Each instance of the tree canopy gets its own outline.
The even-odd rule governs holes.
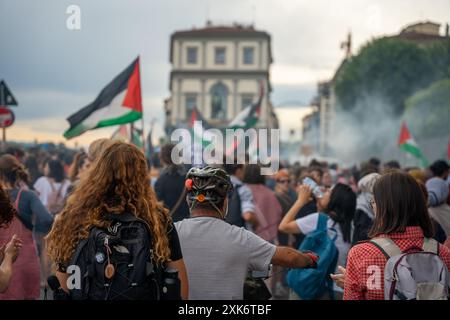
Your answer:
[[[426,87],[431,83],[450,75],[450,40],[442,41],[427,45],[421,45],[396,38],[380,38],[372,41],[362,47],[358,54],[349,59],[336,77],[335,88],[339,103],[343,110],[352,110],[361,98],[369,96],[376,96],[381,97],[391,106],[393,115],[402,115],[405,108],[405,100],[417,91]]]
[[[440,80],[435,82],[425,89],[419,91],[406,100],[406,108],[404,116],[408,124],[410,124],[415,132],[419,132],[421,136],[425,137],[446,136],[450,133],[450,78]]]

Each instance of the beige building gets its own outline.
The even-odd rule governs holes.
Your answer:
[[[441,24],[436,23],[428,21],[420,22],[409,25],[402,29],[397,35],[390,36],[387,38],[394,38],[401,39],[407,41],[413,42],[420,46],[426,46],[434,43],[438,41],[443,41],[449,38],[449,26],[447,23],[445,26],[444,35],[441,35],[440,31],[441,27]]]
[[[264,95],[260,120],[256,127],[276,127],[277,125],[270,100],[271,87],[270,82],[270,66],[273,61],[271,53],[271,39],[269,34],[263,31],[257,31],[251,26],[234,25],[230,26],[212,26],[209,22],[205,28],[178,31],[172,34],[170,44],[170,60],[172,68],[170,75],[170,88],[171,96],[165,100],[166,120],[166,131],[170,132],[174,128],[186,126],[192,110],[195,106],[211,125],[221,128],[225,127],[241,110],[258,99],[261,80],[264,87]]]
[[[428,21],[424,22],[421,22],[406,26],[401,32],[402,33],[413,33],[430,35],[439,36],[439,34],[440,24],[431,22],[432,21]]]

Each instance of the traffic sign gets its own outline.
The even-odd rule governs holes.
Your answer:
[[[0,128],[5,128],[9,127],[14,123],[15,117],[13,111],[8,108],[4,107],[0,107]]]
[[[17,101],[14,97],[4,81],[2,79],[0,82],[0,106],[17,106]]]

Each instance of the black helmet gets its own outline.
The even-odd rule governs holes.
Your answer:
[[[185,186],[188,194],[187,199],[193,202],[202,202],[207,201],[214,204],[221,203],[233,189],[233,187],[229,176],[222,168],[207,166],[203,168],[194,167],[189,170],[186,176]]]

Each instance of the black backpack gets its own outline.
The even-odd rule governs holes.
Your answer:
[[[226,215],[225,221],[232,225],[235,225],[239,227],[245,227],[245,222],[242,216],[241,203],[241,201],[238,190],[242,185],[234,185],[234,189],[231,196],[229,200],[227,217]]]
[[[110,227],[106,229],[94,227],[90,230],[89,237],[79,243],[70,264],[80,267],[81,287],[69,290],[71,299],[76,300],[159,300],[162,281],[162,266],[156,263],[153,255],[152,234],[147,223],[131,214],[127,213],[119,215],[111,214],[106,216],[111,222]]]

